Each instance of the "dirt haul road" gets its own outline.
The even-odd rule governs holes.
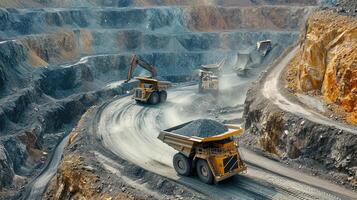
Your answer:
[[[102,140],[104,146],[119,156],[143,168],[171,179],[188,186],[209,196],[214,199],[324,199],[352,199],[356,194],[350,191],[322,180],[297,172],[282,165],[277,162],[265,158],[245,149],[241,149],[243,157],[248,164],[248,170],[247,174],[237,176],[232,179],[223,182],[217,185],[212,186],[201,183],[197,178],[177,176],[172,166],[172,157],[176,152],[171,148],[157,139],[159,130],[165,128],[200,117],[190,105],[201,96],[195,93],[196,87],[189,87],[177,88],[169,91],[169,95],[167,103],[159,106],[145,106],[134,103],[130,96],[119,99],[105,105],[99,117],[98,128],[98,135]],[[191,113],[187,114],[190,109]]]
[[[308,119],[319,124],[322,124],[335,127],[342,130],[357,134],[357,130],[356,126],[352,126],[341,123],[336,120],[333,120],[317,112],[313,109],[308,108],[307,106],[303,106],[286,98],[282,92],[281,93],[281,88],[284,84],[280,84],[281,76],[284,69],[290,61],[296,54],[299,47],[297,46],[284,57],[269,73],[266,78],[266,80],[262,88],[262,94],[281,109],[291,113],[295,113],[297,115]]]

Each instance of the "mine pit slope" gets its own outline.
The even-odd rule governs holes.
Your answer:
[[[295,163],[295,168],[303,168],[311,173],[315,174],[355,190],[356,186],[355,158],[357,153],[355,149],[357,142],[356,137],[357,129],[353,122],[355,95],[354,91],[356,86],[354,77],[355,71],[353,61],[356,56],[354,45],[357,36],[355,33],[356,19],[343,13],[337,13],[329,10],[316,12],[310,16],[300,38],[299,45],[292,47],[281,55],[257,83],[253,85],[247,94],[244,113],[245,125],[247,132],[244,143],[250,146],[273,154],[286,163]],[[343,117],[341,113],[347,113]],[[326,27],[323,30],[320,26]],[[339,112],[333,112],[339,109]]]
[[[299,102],[294,102],[290,100],[286,97],[284,95],[281,91],[281,74],[284,68],[286,68],[288,64],[297,53],[298,47],[296,47],[282,59],[274,69],[270,71],[262,88],[262,94],[268,99],[285,111],[294,113],[300,116],[315,122],[319,124],[323,124],[336,127],[336,128],[357,134],[357,127],[352,125],[345,124],[329,118],[317,112],[316,111],[298,103]]]
[[[261,68],[257,67],[255,76],[287,47],[295,41],[306,16],[318,2],[314,0],[285,1],[281,0],[271,1],[211,1],[202,5],[199,1],[92,1],[42,1],[8,0],[0,2],[0,156],[0,164],[5,167],[0,172],[0,186],[5,188],[0,194],[13,199],[24,198],[32,187],[33,194],[39,197],[47,184],[48,177],[52,176],[58,160],[50,163],[51,158],[60,158],[62,153],[62,145],[56,150],[56,146],[73,128],[83,113],[93,105],[99,104],[118,95],[126,94],[136,83],[120,84],[125,78],[131,55],[135,53],[157,66],[160,76],[165,76],[173,81],[186,80],[199,65],[214,63],[226,57],[229,68],[237,61],[237,54],[256,58],[252,55],[257,41],[267,39],[274,41],[274,47],[270,54],[260,63]],[[132,112],[136,115],[157,115],[158,108],[136,107],[129,103],[129,97],[115,103],[128,107],[125,112]],[[249,180],[241,184],[248,188],[239,193],[249,197],[256,195],[274,196],[271,191],[263,194],[256,190],[252,196]],[[169,163],[170,150],[162,144],[156,144],[165,150],[162,163]],[[129,121],[136,124],[152,122],[153,118],[141,118]],[[193,181],[192,185],[206,191],[208,187]],[[168,168],[159,173],[172,175],[172,169]],[[135,163],[142,164],[137,155],[132,155]],[[314,195],[325,198],[323,193],[313,190]],[[293,186],[285,188],[275,187],[290,193]],[[234,81],[244,81],[248,84],[251,80],[235,78]],[[146,137],[153,142],[155,134]],[[182,93],[178,90],[172,94],[180,96]],[[246,85],[238,91],[245,93]],[[162,149],[157,149],[157,155],[162,154]],[[160,128],[170,124],[164,122]],[[31,180],[37,176],[39,182]],[[303,190],[303,196],[310,192]],[[230,191],[237,192],[235,186]],[[153,167],[158,164],[149,162]],[[137,74],[145,74],[142,70]],[[260,172],[264,177],[266,172]],[[115,150],[118,155],[125,157]],[[159,126],[152,129],[158,130]],[[187,179],[188,183],[193,180]],[[293,181],[292,185],[298,184]],[[276,193],[277,197],[282,194]]]

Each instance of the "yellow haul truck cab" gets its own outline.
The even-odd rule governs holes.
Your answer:
[[[183,127],[191,122],[186,123],[182,124],[160,132],[158,138],[179,152],[173,157],[173,164],[176,171],[179,175],[188,176],[192,175],[194,169],[202,182],[209,184],[218,183],[218,182],[233,176],[246,170],[247,168],[242,160],[238,149],[238,145],[234,138],[243,132],[243,129],[239,126],[226,124],[228,131],[221,134],[210,137],[205,137],[205,138],[194,136],[186,136],[172,132]]]

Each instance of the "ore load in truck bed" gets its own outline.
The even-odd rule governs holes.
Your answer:
[[[213,120],[207,119],[199,119],[191,122],[179,129],[171,131],[173,132],[182,135],[190,137],[193,136],[205,138],[206,137],[210,137],[224,133],[228,131],[228,128],[223,124],[219,122]]]

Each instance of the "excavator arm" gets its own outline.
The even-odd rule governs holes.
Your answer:
[[[157,72],[155,67],[154,66],[149,64],[145,61],[142,59],[138,58],[138,56],[134,54],[131,60],[130,65],[128,72],[127,80],[125,81],[126,83],[130,81],[132,79],[133,75],[133,73],[135,69],[138,65],[143,68],[150,72],[151,73],[151,77],[153,78],[157,76]]]

